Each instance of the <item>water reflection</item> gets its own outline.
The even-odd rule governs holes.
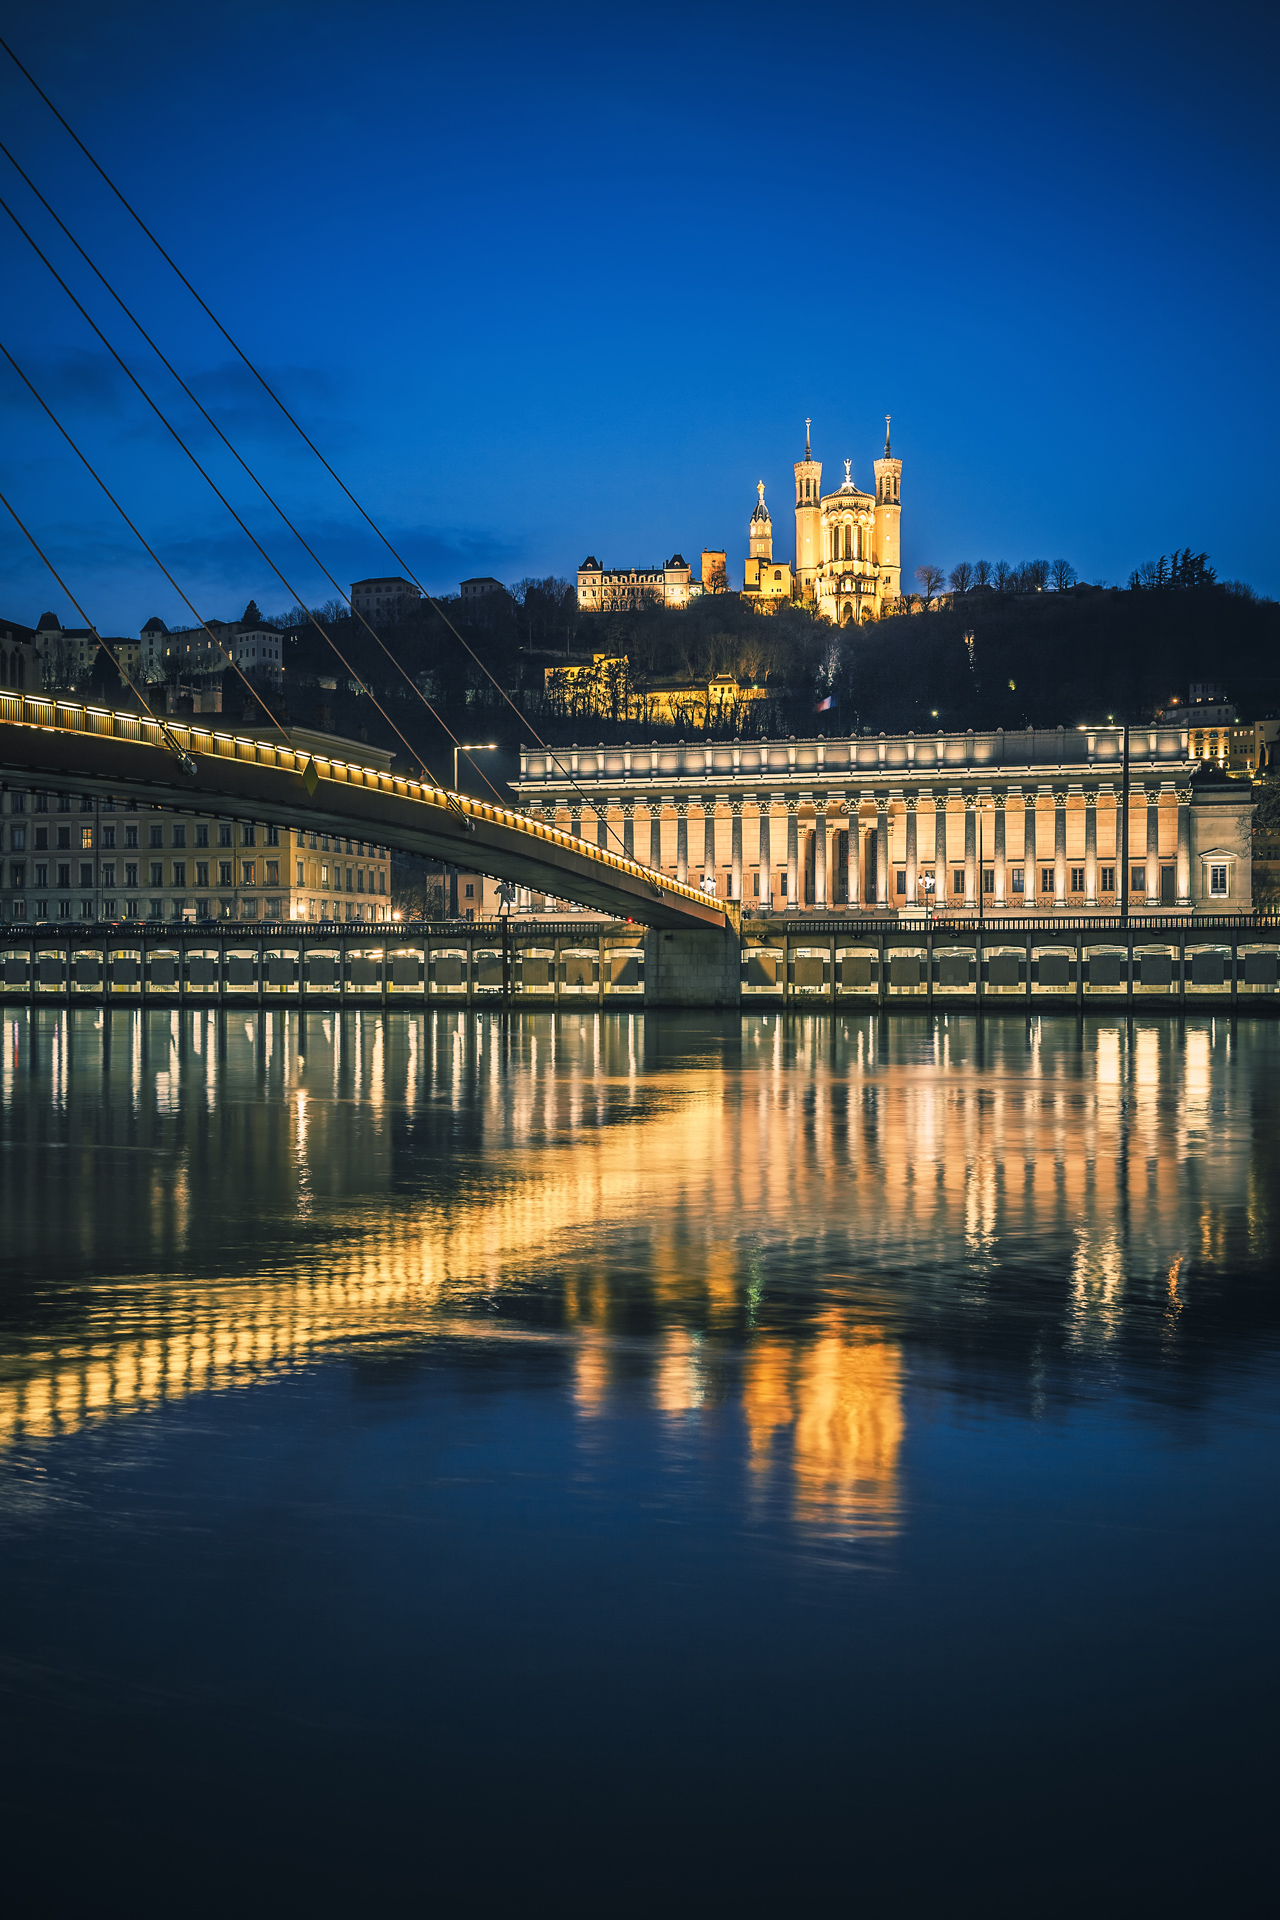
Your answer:
[[[516,1342],[544,1353],[588,1436],[593,1423],[642,1404],[678,1430],[736,1412],[748,1489],[776,1490],[801,1529],[886,1536],[903,1523],[909,1379],[927,1357],[971,1393],[1013,1396],[1035,1414],[1127,1361],[1141,1364],[1140,1392],[1193,1396],[1224,1344],[1274,1326],[1269,1295],[1246,1283],[1275,1256],[1275,1028],[1219,1022],[744,1017],[741,1021],[449,1014],[300,1015],[5,1010],[0,1064],[0,1195],[4,1216],[0,1448],[40,1448],[59,1435],[201,1392],[223,1392],[334,1358],[416,1350],[429,1341]]]

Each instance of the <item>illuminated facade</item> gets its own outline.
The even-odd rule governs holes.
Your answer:
[[[386,921],[390,916],[388,849],[359,840],[292,830],[269,821],[219,818],[199,811],[149,807],[78,790],[72,782],[55,790],[11,781],[0,799],[0,919],[9,924],[151,922]],[[316,751],[356,745],[296,729],[294,738]],[[357,749],[362,760],[389,764],[391,757],[361,742]]]
[[[578,570],[578,607],[583,612],[635,611],[647,607],[683,608],[700,588],[695,588],[690,567],[678,552],[659,568],[604,569],[594,556],[588,556]]]
[[[900,519],[902,461],[892,457],[887,418],[884,456],[874,463],[875,492],[861,491],[852,480],[852,461],[845,460],[845,478],[838,490],[824,495],[821,490],[822,464],[811,456],[810,424],[807,420],[805,458],[795,463],[796,527],[796,596],[837,625],[873,620],[897,601],[901,590]]]
[[[930,908],[965,913],[1079,913],[1115,910],[1121,898],[1121,730],[1110,728],[1032,732],[574,748],[557,756],[523,750],[517,790],[521,807],[571,833],[613,846],[681,880],[761,911],[835,910],[919,915]],[[1251,910],[1252,791],[1246,782],[1196,781],[1186,727],[1150,726],[1130,734],[1129,904],[1147,910],[1236,912]]]
[[[743,595],[750,600],[762,611],[770,611],[793,598],[793,575],[790,563],[774,559],[771,517],[764,499],[765,488],[763,480],[757,483],[758,501],[749,524],[749,554],[745,563]]]

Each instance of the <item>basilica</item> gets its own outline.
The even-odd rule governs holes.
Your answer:
[[[873,463],[875,491],[862,491],[852,479],[852,462],[846,459],[844,482],[832,492],[822,493],[822,462],[812,458],[810,420],[806,420],[805,457],[794,464],[796,537],[794,565],[774,557],[771,517],[764,499],[764,482],[757,483],[758,500],[749,524],[749,552],[744,569],[744,596],[769,612],[786,600],[798,600],[838,625],[875,619],[896,602],[901,590],[900,553],[900,499],[901,461],[892,457],[887,416],[884,456]]]

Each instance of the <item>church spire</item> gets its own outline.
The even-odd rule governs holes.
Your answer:
[[[806,436],[805,461],[811,460],[810,435],[811,419],[806,417]]]
[[[890,428],[891,416],[886,414],[886,437],[884,455],[886,459],[891,457],[890,436]]]

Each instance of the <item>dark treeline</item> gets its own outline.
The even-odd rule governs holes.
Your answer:
[[[1028,563],[1043,580],[1029,585],[1027,569],[962,570],[941,600],[917,599],[875,624],[838,630],[796,605],[765,617],[732,592],[702,597],[686,608],[581,616],[571,581],[527,580],[465,609],[457,595],[421,608],[378,634],[404,673],[340,602],[276,619],[284,634],[285,685],[266,696],[286,724],[320,727],[393,750],[400,766],[423,760],[437,778],[452,777],[452,734],[464,742],[497,742],[499,750],[462,763],[460,785],[485,794],[485,774],[500,794],[518,767],[518,747],[531,743],[521,713],[553,744],[663,736],[689,730],[599,715],[568,717],[544,693],[545,672],[590,660],[594,653],[627,656],[634,683],[656,687],[726,675],[768,697],[712,710],[707,732],[781,735],[1066,725],[1148,717],[1196,680],[1224,686],[1245,717],[1260,717],[1280,707],[1280,607],[1233,583],[1217,583],[1206,556],[1186,551],[1139,569],[1129,589],[1075,586],[1069,563]],[[224,712],[261,723],[263,716],[235,676],[224,676]],[[494,679],[466,652],[469,645]]]

